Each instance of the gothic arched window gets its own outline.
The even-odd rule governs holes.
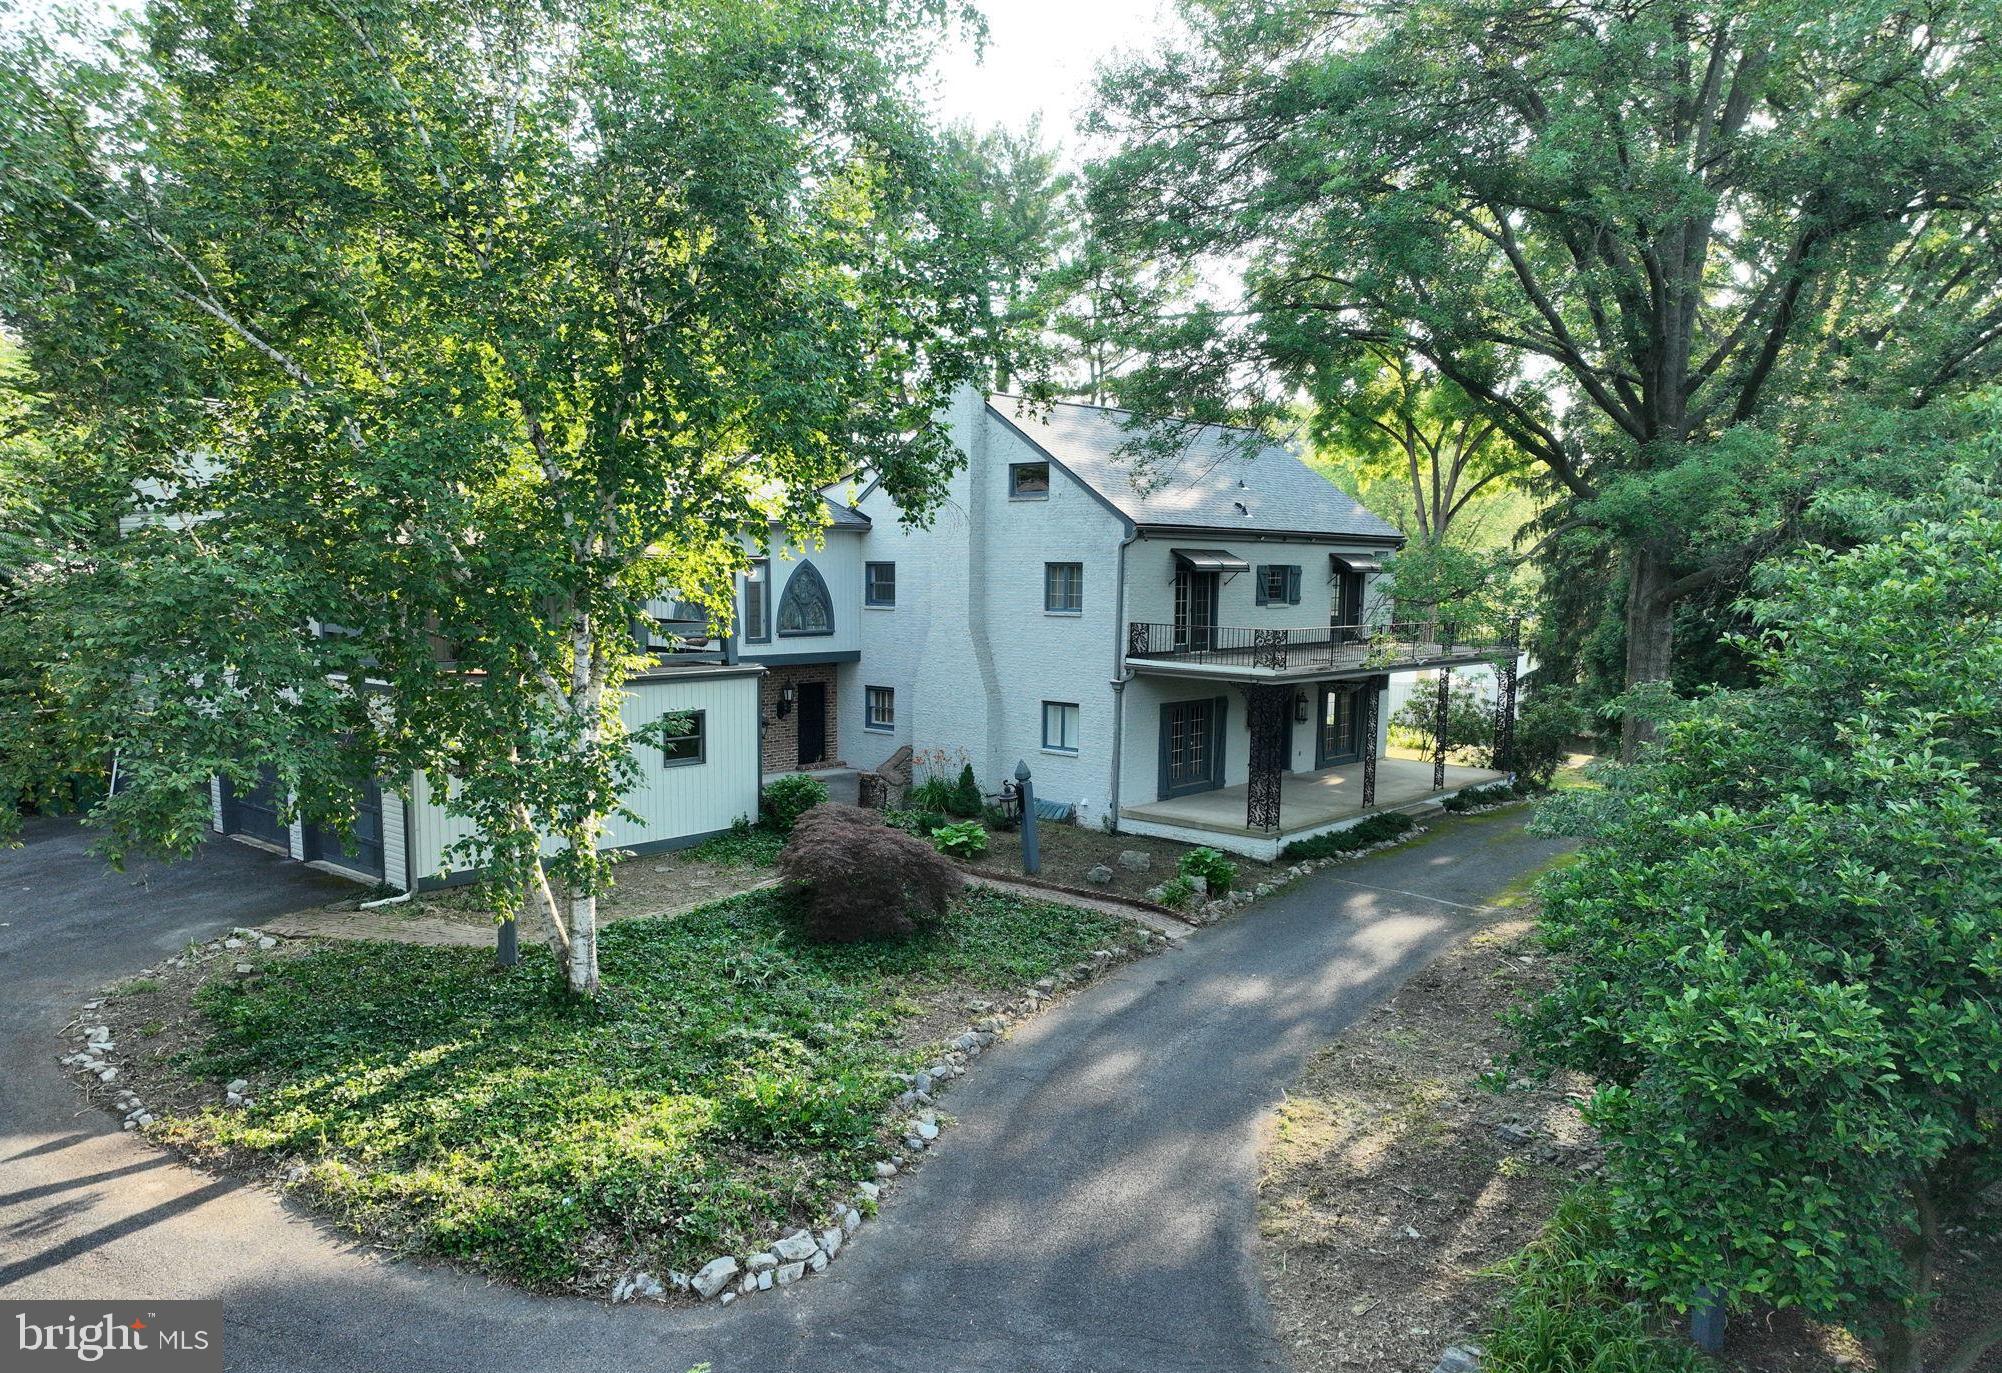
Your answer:
[[[833,607],[825,581],[810,562],[801,562],[788,580],[778,606],[776,629],[781,637],[830,635],[835,632]]]

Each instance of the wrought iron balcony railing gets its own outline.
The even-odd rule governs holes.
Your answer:
[[[1276,628],[1129,623],[1127,658],[1274,672],[1368,670],[1492,659],[1512,649],[1516,635],[1512,629],[1445,621]]]

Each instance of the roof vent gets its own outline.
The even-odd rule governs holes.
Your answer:
[[[1234,502],[1234,508],[1236,513],[1241,516],[1249,516],[1249,510],[1245,503],[1241,502]]]

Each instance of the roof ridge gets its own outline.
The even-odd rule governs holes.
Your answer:
[[[1132,415],[1154,422],[1166,422],[1206,429],[1220,430],[1256,436],[1270,446],[1285,449],[1286,445],[1256,427],[1226,424],[1216,421],[1198,420],[1180,416],[1150,417],[1128,407],[1107,405],[1066,399],[1041,400],[1018,393],[994,392],[989,394],[988,399],[1000,398],[1037,404],[1061,405],[1073,408],[1087,409],[1102,413]]]

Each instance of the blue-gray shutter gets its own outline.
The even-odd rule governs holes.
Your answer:
[[[1301,579],[1302,569],[1297,565],[1287,567],[1286,585],[1287,605],[1298,605],[1301,597]]]
[[[1267,593],[1267,581],[1268,565],[1257,565],[1254,571],[1255,579],[1254,583],[1255,599],[1255,604],[1261,606],[1266,605],[1270,603]]]

